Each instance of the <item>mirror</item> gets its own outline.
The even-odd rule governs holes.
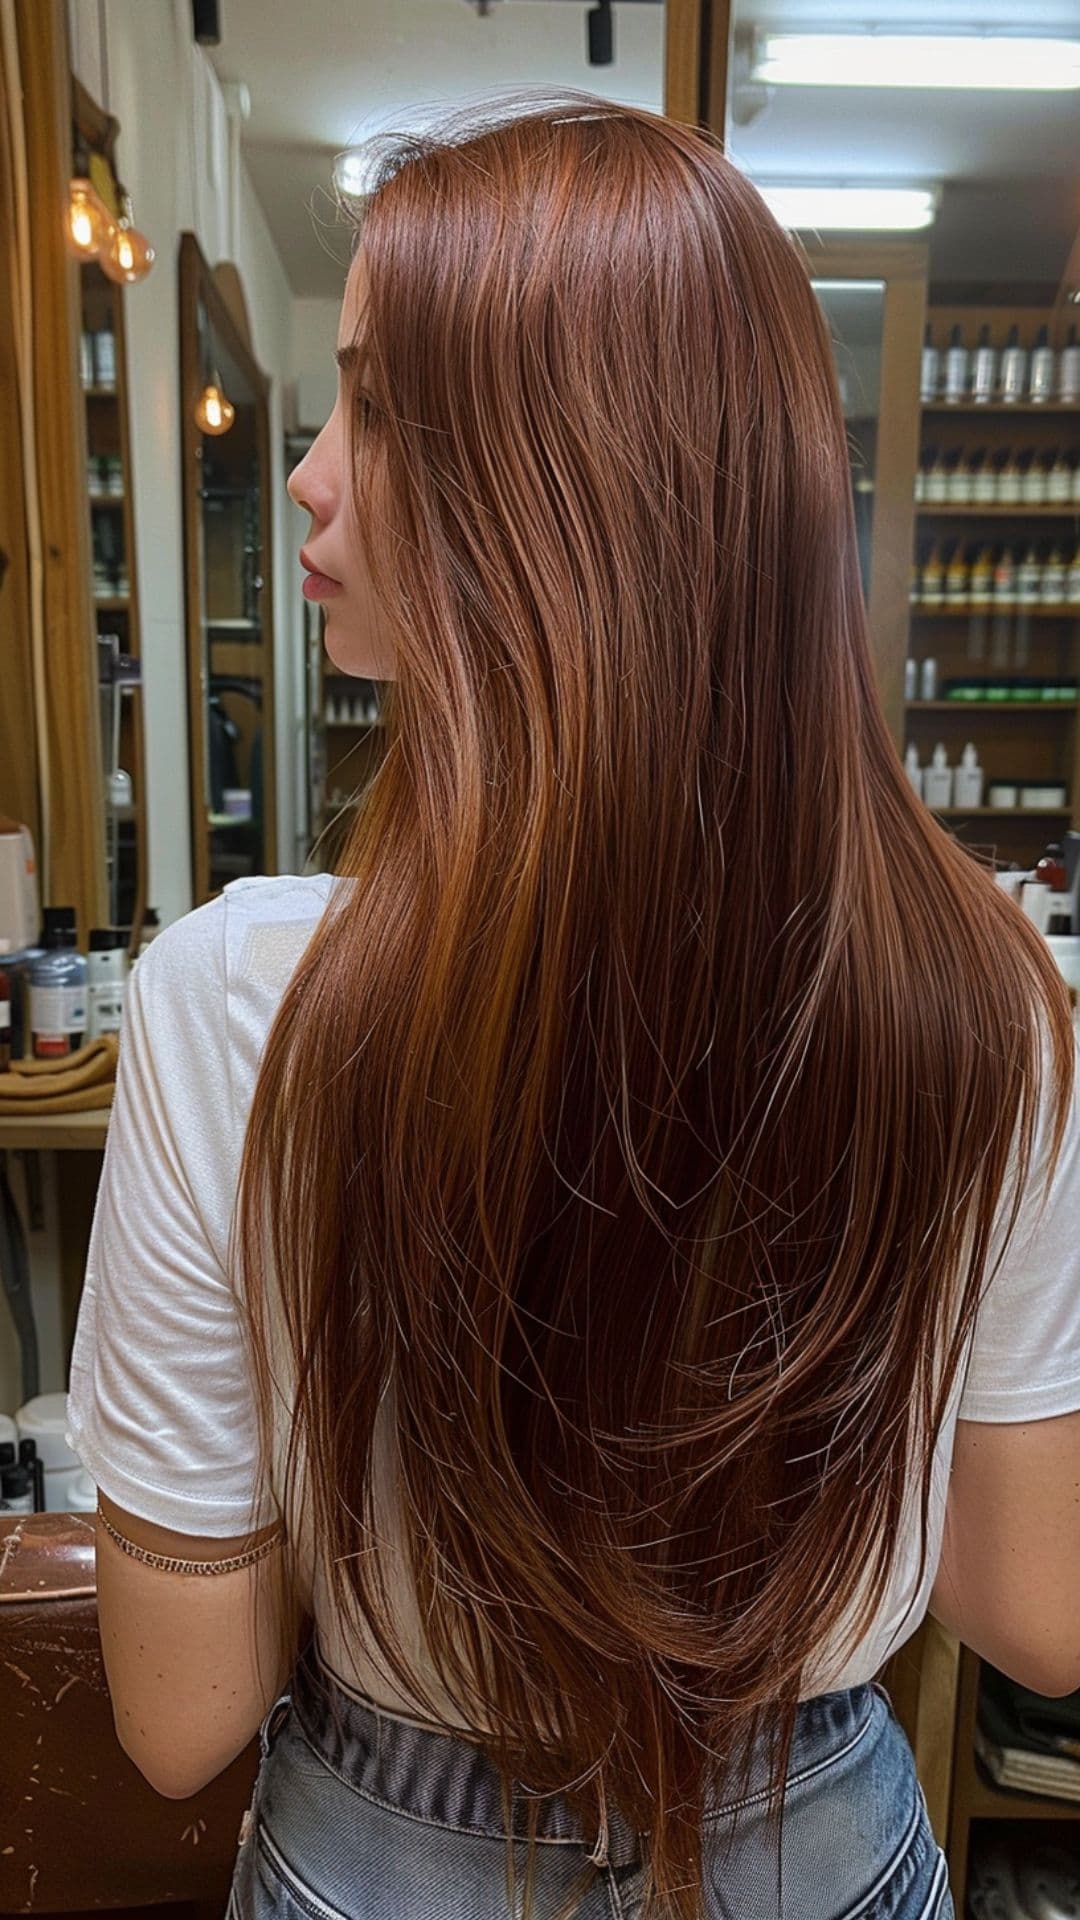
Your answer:
[[[847,433],[858,549],[864,596],[869,600],[871,556],[886,285],[884,280],[844,280],[814,279],[813,288],[829,324]]]
[[[128,931],[131,953],[137,952],[147,901],[146,778],[142,716],[138,583],[135,562],[135,532],[125,315],[128,288],[105,273],[96,258],[78,263],[80,310],[80,377],[85,435],[85,487],[90,527],[91,589],[97,640],[97,671],[106,865],[106,915],[109,926]],[[119,127],[77,82],[74,90],[73,165],[76,176],[88,179],[111,218],[121,212],[121,191],[115,174],[114,151]]]
[[[275,871],[270,482],[268,382],[253,357],[238,278],[230,268],[210,269],[193,234],[183,234],[180,248],[181,362],[185,571],[193,879],[196,904],[213,896],[234,878]]]

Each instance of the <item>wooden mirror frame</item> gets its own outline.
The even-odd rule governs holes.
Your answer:
[[[269,399],[270,381],[255,360],[236,268],[226,261],[212,271],[193,232],[181,233],[179,257],[181,428],[189,751],[189,778],[193,895],[196,906],[211,898],[209,834],[205,802],[207,771],[203,716],[207,690],[203,666],[203,619],[204,603],[200,533],[201,437],[194,411],[203,380],[198,325],[200,301],[229,352],[242,367],[255,397],[256,437],[260,475],[262,654],[263,849],[262,872],[275,873],[277,866],[274,673],[273,570]]]
[[[807,244],[804,249],[813,279],[881,281],[884,288],[880,393],[878,406],[868,608],[870,635],[884,712],[897,747],[902,753],[905,728],[904,672],[909,643],[909,599],[914,527],[914,491],[921,423],[918,399],[920,358],[927,302],[928,249],[925,244],[904,239],[825,245]]]

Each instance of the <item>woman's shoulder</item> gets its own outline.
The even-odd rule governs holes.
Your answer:
[[[288,981],[336,886],[334,875],[251,877],[232,882],[218,896],[162,929],[138,961],[132,975],[133,1018],[137,1017],[158,1060],[172,1059],[178,1082],[200,1077],[210,1098],[211,1084],[227,1078],[241,1110],[246,1106],[266,1035]]]
[[[225,986],[235,958],[252,934],[264,929],[284,929],[287,933],[308,934],[323,912],[335,884],[334,876],[322,873],[311,875],[251,876],[232,881],[217,896],[163,928],[138,961],[135,971],[143,987],[168,983],[186,998],[202,989]]]

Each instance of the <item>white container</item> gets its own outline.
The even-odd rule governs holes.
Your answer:
[[[984,772],[978,763],[976,747],[969,741],[963,749],[960,763],[954,773],[954,806],[977,808],[981,806],[984,780]]]
[[[931,656],[923,660],[920,669],[920,698],[925,701],[931,701],[937,698],[937,666],[936,659]]]
[[[1052,400],[1055,384],[1056,360],[1054,352],[1048,342],[1048,328],[1042,325],[1039,330],[1030,363],[1030,399],[1036,403],[1044,404]]]
[[[972,387],[972,400],[979,405],[992,402],[997,388],[998,366],[997,354],[990,340],[990,329],[985,326],[981,329],[979,342],[974,355]]]
[[[1059,356],[1058,381],[1058,398],[1061,402],[1071,404],[1080,399],[1080,344],[1077,340],[1077,329],[1074,325],[1070,329],[1067,341]]]
[[[1024,504],[1046,504],[1048,497],[1048,475],[1046,469],[1038,458],[1034,458],[1021,477],[1020,488],[1021,498]]]
[[[87,1511],[85,1482],[90,1479],[67,1439],[67,1394],[62,1392],[42,1395],[26,1403],[15,1415],[19,1438],[33,1438],[44,1469],[45,1507],[47,1511]],[[81,1499],[82,1505],[72,1503]]]
[[[1047,934],[1046,940],[1066,983],[1080,990],[1080,934]]]
[[[919,765],[917,745],[913,742],[907,746],[904,765],[907,778],[914,792],[921,798],[922,794],[922,771]]]
[[[1021,890],[1020,899],[1021,909],[1045,935],[1049,912],[1050,888],[1042,881],[1026,881]]]
[[[33,839],[28,828],[12,820],[0,817],[0,938],[8,939],[12,953],[31,947],[36,943],[40,926],[40,913]]]
[[[926,804],[933,809],[949,808],[953,802],[954,770],[947,765],[945,744],[939,741],[933,751],[932,764],[923,771],[923,797]]]
[[[1019,788],[1015,782],[997,781],[990,784],[988,796],[988,804],[996,809],[1007,810],[1018,807]]]
[[[87,1036],[91,1039],[120,1031],[129,964],[125,938],[111,929],[92,929],[90,936],[90,945],[87,957]]]

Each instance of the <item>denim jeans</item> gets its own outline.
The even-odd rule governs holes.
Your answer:
[[[497,1772],[476,1742],[432,1730],[334,1687],[310,1650],[263,1724],[261,1766],[234,1873],[227,1920],[512,1920],[519,1913],[526,1846],[522,1837],[515,1908],[507,1898],[505,1832]],[[883,1689],[875,1684],[822,1696],[801,1706],[789,1767],[780,1846],[764,1823],[766,1770],[756,1755],[747,1793],[737,1801],[711,1796],[704,1825],[704,1920],[955,1920],[943,1856],[933,1837],[910,1748]],[[636,1920],[641,1910],[643,1875],[639,1837],[610,1809],[607,1861],[588,1867],[590,1847],[560,1797],[540,1800],[534,1910],[538,1920],[557,1914],[583,1872],[586,1886],[577,1920]],[[524,1800],[514,1795],[513,1833],[526,1833]]]

